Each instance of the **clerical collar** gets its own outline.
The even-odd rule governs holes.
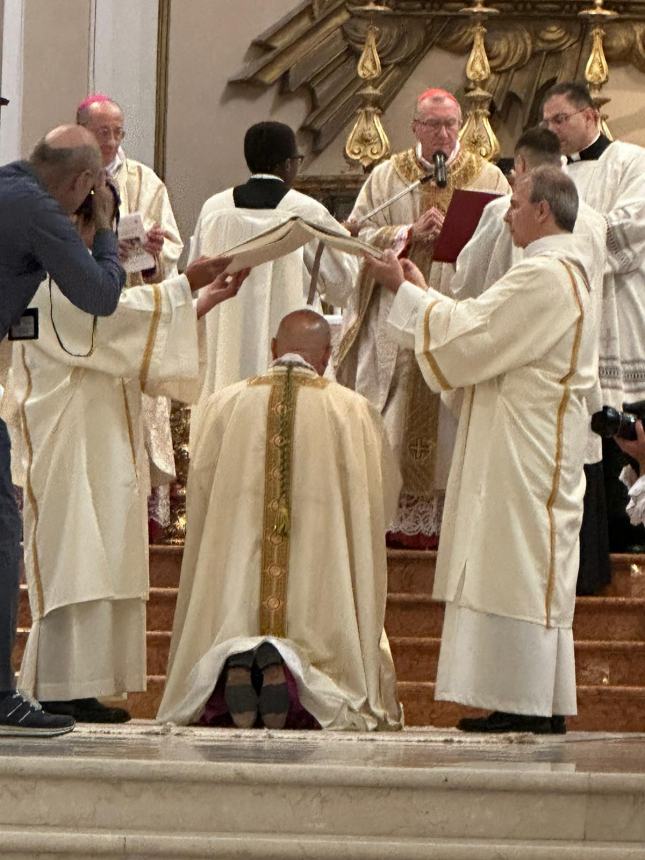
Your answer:
[[[300,354],[294,353],[286,353],[273,361],[270,365],[270,368],[281,367],[296,366],[313,371],[315,374],[317,372],[314,367],[305,360]]]
[[[434,165],[423,157],[421,143],[417,142],[415,150],[417,160],[427,173],[434,173]],[[457,139],[454,149],[446,160],[446,165],[449,166],[457,157],[460,151],[460,143]]]
[[[578,153],[572,153],[567,159],[567,163],[571,164],[579,161],[594,160],[599,159],[603,152],[608,148],[612,141],[607,138],[603,133],[599,133],[592,143]]]
[[[115,156],[111,163],[105,167],[106,172],[110,178],[114,178],[117,173],[122,165],[125,161],[125,154],[123,149],[119,147]]]
[[[260,179],[267,180],[276,180],[281,182],[285,182],[282,178],[272,174],[258,173],[250,175],[250,180]]]
[[[564,233],[562,234],[556,234],[545,236],[530,243],[524,248],[524,258],[543,254],[556,253],[559,251],[569,251],[571,244],[571,233]]]

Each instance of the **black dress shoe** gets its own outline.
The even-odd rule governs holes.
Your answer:
[[[114,724],[128,722],[132,717],[127,710],[117,707],[109,707],[101,703],[95,698],[84,698],[64,701],[50,701],[43,705],[48,712],[54,714],[61,714],[73,717],[77,722],[100,723],[110,723]]]
[[[463,718],[457,723],[457,728],[465,732],[497,733],[518,732],[523,732],[539,734],[546,734],[563,733],[562,728],[554,729],[553,717],[545,717],[513,714],[496,711],[485,717],[477,718]],[[564,722],[564,718],[558,716],[557,720]],[[560,722],[555,725],[560,726]]]

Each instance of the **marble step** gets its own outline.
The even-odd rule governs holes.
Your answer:
[[[0,796],[11,799],[0,806],[0,856],[21,856],[20,840],[31,834],[31,858],[55,855],[101,857],[120,849],[122,856],[278,857],[269,843],[263,856],[258,853],[261,842],[281,839],[289,857],[332,857],[325,849],[346,842],[339,857],[498,857],[520,857],[509,849],[577,847],[568,857],[628,857],[628,849],[645,847],[645,775],[636,769],[644,754],[637,745],[602,759],[616,738],[604,736],[600,745],[580,734],[574,738],[464,739],[452,733],[407,733],[382,736],[289,733],[144,729],[131,733],[83,729],[56,740],[0,740]],[[490,848],[489,853],[427,853],[426,841],[444,849]],[[623,848],[623,855],[602,854],[610,845]]]
[[[609,640],[610,641],[576,642],[576,671],[578,683],[584,685],[627,686],[645,686],[645,642],[618,642]],[[440,639],[436,637],[389,637],[399,681],[426,681],[434,678],[436,673]],[[150,675],[165,675],[171,636],[170,631],[147,631],[147,670]],[[28,634],[28,628],[19,628],[14,656],[16,662],[21,661]]]
[[[132,857],[138,860],[212,860],[217,857],[226,860],[332,860],[381,860],[386,857],[395,860],[645,860],[645,847],[611,842],[590,843],[584,840],[543,840],[406,838],[402,835],[382,838],[335,836],[303,836],[299,834],[273,833],[234,835],[203,835],[137,831],[123,834],[92,830],[59,831],[53,828],[0,827],[0,859],[5,860],[96,860],[100,857]]]
[[[645,598],[621,597],[579,597],[576,602],[574,621],[574,635],[577,640],[592,640],[645,641]],[[440,637],[443,615],[443,605],[435,602],[429,595],[389,593],[386,616],[386,628],[390,636],[401,635],[423,637]]]
[[[578,641],[575,646],[577,682],[581,685],[629,686],[645,686],[645,642],[622,641]],[[397,676],[400,681],[421,681],[435,678],[436,674],[440,642],[440,638],[406,637],[390,637],[390,644],[397,672]],[[149,639],[148,655],[150,660],[153,645]],[[161,661],[154,665],[164,665]]]
[[[609,597],[582,597],[577,599],[574,623],[574,633],[576,640],[645,641],[645,598]],[[443,604],[438,603],[426,594],[389,593],[386,614],[386,629],[389,636],[440,637],[443,618]],[[147,609],[147,630],[152,631],[168,631],[172,629],[177,590],[173,587],[152,588]],[[24,628],[30,627],[30,617],[26,585],[21,585],[18,626]]]
[[[577,685],[578,716],[566,720],[570,730],[589,732],[611,731],[620,732],[645,732],[645,688],[634,686]],[[450,702],[441,702],[434,699],[434,682],[407,682],[403,681],[398,684],[399,697],[404,706],[406,725],[415,726],[454,727],[461,716],[480,716],[483,712]]]
[[[579,684],[577,688],[578,702],[578,716],[568,721],[571,729],[584,731],[645,732],[645,688],[634,686],[612,686],[589,684]],[[405,721],[407,726],[430,726],[446,728],[454,727],[461,716],[480,716],[483,712],[450,702],[434,701],[434,683],[430,681],[399,681],[398,686],[399,697],[405,709]],[[165,677],[161,675],[148,676],[147,691],[128,694],[128,707],[134,717],[142,719],[153,719],[157,712],[163,691]]]
[[[390,592],[427,594],[431,594],[436,560],[436,552],[397,550],[388,550],[388,584]],[[605,596],[645,597],[645,555],[614,554],[611,558],[612,564],[612,582],[604,591]],[[151,585],[155,587],[174,587],[178,585],[181,566],[182,546],[150,546],[150,569]]]

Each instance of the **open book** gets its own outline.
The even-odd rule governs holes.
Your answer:
[[[453,193],[442,228],[433,248],[433,261],[454,263],[463,247],[467,244],[476,229],[484,209],[487,204],[501,195],[493,192],[476,191],[457,189]]]
[[[310,222],[298,216],[292,216],[279,225],[272,227],[250,239],[226,251],[221,255],[233,257],[226,271],[231,274],[247,267],[253,267],[279,258],[299,248],[312,240],[317,240],[336,249],[359,257],[366,252],[378,258],[382,257],[382,251],[371,245],[342,232],[333,230]]]

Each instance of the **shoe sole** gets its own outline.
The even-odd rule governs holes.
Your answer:
[[[13,736],[30,737],[51,737],[68,733],[72,731],[75,726],[48,729],[44,728],[40,729],[32,728],[10,727],[0,725],[0,737],[9,737]]]

